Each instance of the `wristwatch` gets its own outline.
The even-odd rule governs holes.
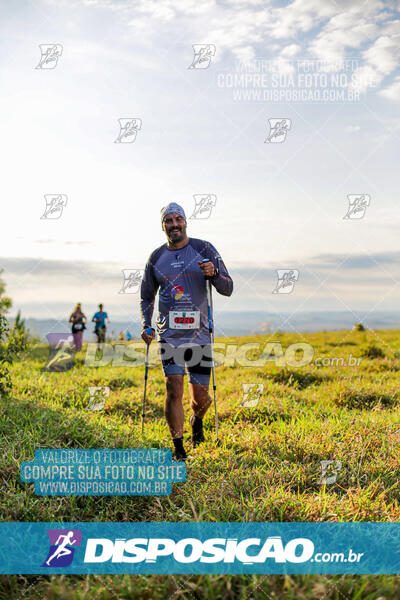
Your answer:
[[[219,275],[219,271],[218,267],[215,267],[214,265],[214,275],[210,278],[212,279],[216,279]]]

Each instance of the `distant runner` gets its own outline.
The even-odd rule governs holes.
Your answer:
[[[76,351],[80,351],[82,347],[83,332],[86,328],[86,318],[85,314],[81,311],[81,303],[77,303],[71,315],[70,314],[69,322],[72,323],[72,332],[73,336],[74,344]]]
[[[109,320],[107,312],[103,311],[103,305],[99,303],[99,311],[95,313],[92,319],[95,323],[95,328],[94,332],[97,337],[97,343],[99,344],[105,342],[106,336],[106,319],[109,324]]]
[[[233,290],[233,282],[220,256],[214,246],[206,241],[186,237],[186,218],[183,208],[174,202],[161,210],[162,227],[168,241],[151,254],[145,268],[141,286],[141,297],[140,306],[142,322],[142,339],[149,344],[155,337],[154,329],[150,336],[144,331],[151,326],[155,297],[159,289],[159,313],[156,323],[159,345],[166,385],[165,415],[174,445],[174,459],[185,460],[187,456],[183,444],[184,409],[182,404],[183,392],[183,377],[185,373],[185,363],[189,374],[189,386],[193,413],[190,418],[193,447],[205,440],[203,430],[203,418],[212,401],[208,391],[211,370],[210,349],[210,337],[208,325],[206,282],[205,276],[210,277],[212,284],[221,295],[230,296]],[[200,263],[207,258],[208,262]]]

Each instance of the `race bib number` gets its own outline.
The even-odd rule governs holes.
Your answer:
[[[83,325],[81,324],[75,324],[74,326],[75,330],[81,330],[83,327]]]
[[[169,329],[198,329],[200,324],[200,311],[169,311]]]

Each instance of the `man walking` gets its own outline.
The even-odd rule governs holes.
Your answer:
[[[155,337],[155,330],[150,336],[145,330],[151,326],[155,297],[159,289],[159,314],[156,322],[157,336],[166,385],[165,415],[174,445],[174,459],[183,460],[187,457],[183,444],[184,411],[182,403],[183,393],[183,380],[186,365],[189,375],[189,386],[193,413],[190,418],[193,447],[205,440],[203,430],[203,418],[212,401],[208,391],[211,369],[211,354],[207,304],[206,277],[211,279],[212,284],[221,295],[230,296],[233,290],[233,282],[220,256],[214,246],[206,241],[188,237],[186,233],[186,218],[183,208],[175,203],[171,203],[160,211],[162,228],[166,235],[167,242],[152,252],[146,265],[141,285],[141,299],[140,304],[142,323],[142,338],[148,345]]]

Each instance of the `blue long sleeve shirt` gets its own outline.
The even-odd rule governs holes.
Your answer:
[[[208,323],[206,280],[197,262],[208,258],[220,272],[211,279],[212,284],[219,293],[226,296],[231,296],[233,289],[233,282],[216,248],[209,242],[190,237],[185,247],[176,250],[170,249],[164,244],[155,250],[150,256],[146,265],[141,285],[141,292],[140,309],[143,329],[151,326],[156,294],[159,292],[159,312],[156,323],[157,340],[167,342],[175,347],[185,344],[193,344],[206,345],[210,342]]]

